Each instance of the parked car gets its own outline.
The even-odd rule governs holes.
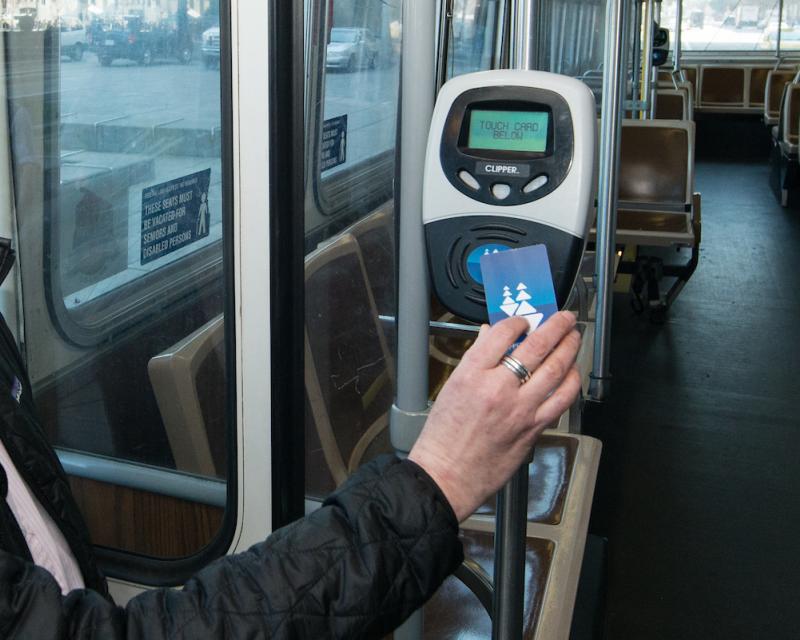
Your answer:
[[[202,58],[206,68],[218,67],[220,60],[220,31],[218,26],[210,28],[203,32],[202,37]]]
[[[125,16],[122,20],[109,26],[104,26],[103,31],[93,33],[93,45],[101,65],[107,66],[117,59],[130,59],[146,66],[158,59],[176,59],[183,64],[187,64],[192,60],[193,46],[187,31],[178,29],[174,22],[167,21],[154,25],[144,23],[139,16]]]
[[[330,40],[327,46],[326,67],[330,69],[340,68],[349,71],[364,67],[376,68],[378,60],[378,45],[377,40],[369,29],[352,27],[348,28],[339,27],[331,29]]]
[[[75,61],[81,60],[84,52],[88,47],[87,34],[83,22],[77,17],[62,16],[59,20],[60,43],[61,55],[69,56]]]

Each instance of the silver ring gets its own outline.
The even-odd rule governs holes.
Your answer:
[[[500,362],[516,375],[519,380],[521,385],[527,382],[530,378],[530,373],[526,367],[517,359],[510,355],[504,355]]]

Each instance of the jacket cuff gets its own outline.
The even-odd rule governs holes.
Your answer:
[[[414,476],[417,480],[427,485],[429,490],[434,494],[443,505],[453,526],[457,529],[459,528],[459,523],[454,511],[449,501],[435,480],[418,464],[408,459],[405,459],[399,462],[402,465],[408,465],[412,467]]]

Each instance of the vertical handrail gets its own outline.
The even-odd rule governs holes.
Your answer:
[[[784,4],[784,0],[779,0],[779,15],[776,44],[776,56],[780,64],[781,43],[782,29],[783,12]]]
[[[524,462],[498,494],[495,522],[494,554],[492,640],[522,640],[524,624],[524,608],[529,464],[532,460],[532,451],[529,459]],[[537,18],[539,0],[515,0],[512,7],[509,43],[509,57],[510,67],[515,69],[530,70],[537,68],[539,44],[534,31],[539,25]]]
[[[607,0],[604,66],[605,72],[602,100],[602,114],[599,165],[599,180],[596,253],[596,278],[597,305],[593,368],[590,378],[589,399],[596,401],[604,401],[610,390],[610,348],[615,245],[617,197],[617,178],[619,167],[619,144],[621,129],[621,66],[623,42],[623,21],[622,0]]]
[[[629,38],[632,32],[632,21],[634,20],[635,12],[632,7],[639,4],[638,0],[634,4],[629,0],[623,0],[622,17],[622,40],[623,44],[621,48],[619,64],[621,72],[621,76],[620,80],[622,97],[621,98],[623,107],[629,98],[628,90],[631,89],[630,100],[636,100],[636,95],[632,88],[633,81],[629,87],[628,81],[628,68],[633,68],[633,64],[632,60],[636,60],[630,46],[631,42]],[[627,108],[623,108],[623,114],[622,117],[628,117],[626,113]],[[632,108],[630,117],[636,117]],[[631,74],[635,75],[632,69]]]
[[[538,0],[515,0],[512,5],[513,9],[511,16],[510,60],[510,67],[514,69],[538,69],[538,53],[539,45],[538,40],[535,36],[535,27],[539,25],[536,17],[539,6]]]
[[[505,69],[510,68],[510,48],[512,18],[517,0],[503,0],[501,7],[501,12],[498,24],[499,33],[497,55],[495,62],[495,69]]]
[[[402,48],[400,138],[399,241],[398,306],[398,342],[404,347],[397,353],[397,384],[396,407],[403,412],[425,412],[428,401],[428,373],[429,276],[426,261],[420,259],[426,252],[421,214],[424,168],[428,134],[434,106],[435,68],[435,3],[425,0],[407,0],[403,5],[403,43]],[[408,451],[413,440],[397,443],[393,432],[393,442],[398,449]]]
[[[494,589],[493,593],[492,640],[522,640],[524,625],[524,606],[525,584],[529,467],[532,457],[532,453],[498,494],[495,521],[495,560],[493,580]]]
[[[645,26],[644,29],[644,40],[642,46],[642,87],[640,100],[647,103],[647,112],[640,115],[640,119],[651,119],[655,116],[652,97],[653,81],[653,52],[654,30],[654,14],[655,0],[646,0],[646,5],[644,15]]]
[[[679,80],[683,80],[681,65],[682,27],[682,14],[683,0],[677,0],[676,11],[676,17],[675,36],[673,40],[673,73]]]
[[[428,327],[430,311],[429,277],[426,260],[419,258],[426,255],[422,217],[422,197],[424,168],[428,134],[435,101],[436,71],[435,45],[436,4],[428,0],[406,0],[403,4],[403,36],[401,62],[400,169],[401,176],[397,212],[399,217],[397,339],[400,346],[397,351],[397,386],[395,404],[392,408],[390,428],[392,444],[400,453],[410,451],[421,430],[428,405]],[[394,634],[395,640],[418,640],[422,639],[423,615],[419,609]]]
[[[631,70],[632,68],[632,99],[636,102],[640,102],[641,64],[642,59],[641,54],[642,39],[641,35],[642,27],[642,6],[643,0],[632,0],[634,4],[633,33],[634,39]],[[633,110],[632,118],[639,118],[641,111],[638,107]]]

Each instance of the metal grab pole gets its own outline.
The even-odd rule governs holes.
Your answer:
[[[617,196],[617,177],[619,165],[619,146],[621,123],[621,53],[623,45],[623,0],[607,0],[606,19],[606,46],[604,58],[605,79],[602,98],[602,117],[599,162],[599,180],[596,252],[596,267],[597,313],[593,362],[593,369],[590,377],[589,398],[596,401],[603,401],[609,394],[611,377],[610,368],[610,345],[612,312]]]
[[[529,465],[533,457],[532,451],[529,459],[524,462],[497,496],[497,506],[495,519],[492,636],[492,640],[522,640],[523,629],[525,582],[527,518]],[[511,67],[518,69],[535,69],[538,62],[537,58],[538,44],[534,36],[535,18],[539,3],[534,0],[516,0],[513,8],[509,50]]]
[[[676,19],[675,34],[673,48],[673,73],[677,76],[680,81],[684,80],[681,68],[682,24],[682,8],[683,4],[682,0],[678,0],[676,8]]]
[[[407,0],[403,5],[403,40],[401,84],[402,88],[400,150],[401,175],[399,201],[399,219],[398,328],[397,393],[391,429],[392,443],[395,449],[408,452],[418,436],[413,427],[406,429],[402,419],[404,415],[425,413],[428,405],[428,330],[430,307],[429,278],[426,260],[420,258],[426,255],[422,218],[422,188],[427,140],[435,99],[435,3],[425,0]]]
[[[510,68],[510,52],[511,28],[513,20],[513,14],[514,8],[513,3],[517,0],[503,0],[498,11],[498,46],[496,50],[495,69],[501,69]]]
[[[495,543],[495,554],[492,633],[492,640],[521,640],[523,631],[526,555],[527,510],[529,473],[526,461],[497,496]]]
[[[634,18],[634,12],[630,0],[623,0],[622,15],[622,37],[623,45],[621,50],[619,63],[621,71],[621,86],[623,111],[624,117],[635,117],[635,109],[630,109],[630,116],[627,113],[628,110],[627,103],[629,99],[632,101],[636,100],[635,93],[631,93],[629,98],[629,90],[633,91],[632,88],[632,76],[635,75],[632,70],[633,64],[631,61],[637,58],[632,58],[631,45],[631,37],[632,25]],[[629,66],[631,70],[631,76],[629,76]]]
[[[779,0],[779,15],[777,35],[776,42],[776,56],[778,59],[778,63],[780,64],[781,39],[782,31],[784,0]]]
[[[390,432],[393,447],[401,453],[410,451],[424,423],[428,405],[428,326],[430,310],[429,283],[422,219],[422,186],[428,133],[434,107],[436,78],[435,74],[436,4],[428,0],[406,0],[403,4],[403,31],[401,80],[400,155],[401,176],[399,198],[398,280],[397,338],[398,342],[397,365],[397,396],[391,412]],[[422,610],[414,613],[394,634],[395,640],[420,640],[422,636]]]
[[[646,118],[640,119],[652,119],[654,116],[654,106],[652,102],[653,74],[653,52],[654,30],[654,0],[647,0],[646,5],[644,18],[645,22],[644,34],[644,40],[642,48],[642,88],[640,100],[648,102]]]
[[[634,12],[633,25],[634,47],[632,57],[632,100],[639,104],[640,100],[641,64],[641,44],[642,10],[642,0],[633,0],[635,7]],[[636,107],[632,116],[638,118],[642,110]]]
[[[538,69],[538,44],[535,34],[535,27],[539,25],[536,18],[539,5],[538,0],[515,0],[511,17],[510,60],[510,68],[517,69]]]

